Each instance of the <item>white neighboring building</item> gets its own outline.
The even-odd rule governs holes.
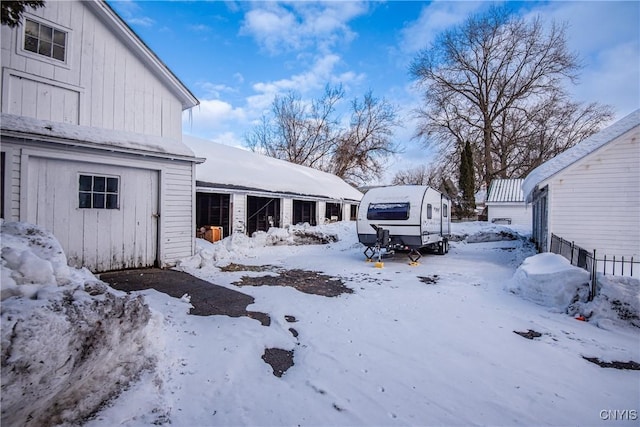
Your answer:
[[[551,233],[574,243],[588,251],[595,250],[598,258],[604,256],[633,257],[637,260],[640,253],[640,110],[637,110],[605,129],[595,134],[533,170],[526,178],[522,187],[527,202],[533,204],[533,237],[540,251],[549,251]]]
[[[518,225],[529,227],[531,226],[531,210],[527,208],[521,186],[524,179],[494,179],[491,182],[486,202],[488,213],[488,221],[492,223]]]
[[[197,166],[196,199],[196,227],[211,226],[223,227],[223,238],[235,232],[251,235],[256,231],[265,231],[272,227],[283,227],[290,224],[307,223],[314,225],[343,220],[355,220],[357,207],[363,194],[337,176],[314,169],[263,155],[246,150],[185,135],[184,142],[199,154],[207,158],[206,162]]]
[[[1,31],[1,108],[2,196],[1,215],[5,220],[31,222],[50,229],[62,245],[72,266],[84,266],[95,272],[125,268],[172,265],[179,259],[192,255],[195,245],[194,204],[195,164],[201,161],[182,142],[182,111],[198,105],[197,99],[106,3],[100,0],[75,1],[47,1],[42,9],[27,9],[19,27],[12,29],[3,25]]]

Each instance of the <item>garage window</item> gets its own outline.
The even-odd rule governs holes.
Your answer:
[[[89,175],[81,174],[79,177],[79,208],[108,209],[119,209],[119,177],[95,175]]]

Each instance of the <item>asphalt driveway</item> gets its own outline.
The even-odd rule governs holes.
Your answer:
[[[189,314],[204,316],[215,315],[224,315],[232,317],[246,316],[260,321],[263,326],[270,326],[270,318],[268,314],[258,312],[248,311],[246,307],[254,302],[253,297],[237,291],[210,283],[183,272],[168,269],[148,268],[107,272],[99,274],[99,278],[115,289],[127,292],[149,289],[153,289],[179,299],[186,294],[190,295],[190,300],[193,307]]]

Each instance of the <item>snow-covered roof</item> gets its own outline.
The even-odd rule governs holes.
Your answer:
[[[93,148],[114,150],[149,155],[154,154],[162,157],[187,158],[191,160],[202,161],[202,159],[194,159],[194,154],[192,150],[180,141],[173,139],[157,136],[70,124],[2,113],[0,117],[0,128],[3,136],[13,136],[38,140],[47,140],[67,143],[72,141],[76,145],[85,145]]]
[[[522,189],[522,185],[523,179],[493,179],[491,182],[486,203],[517,202],[524,202],[524,197]]]
[[[199,156],[206,157],[206,162],[197,166],[196,175],[199,187],[207,187],[211,184],[223,188],[240,188],[258,190],[270,192],[301,195],[342,200],[359,201],[362,197],[362,193],[337,176],[311,168],[295,164],[242,149],[190,136],[184,134],[183,141],[193,149]]]
[[[577,161],[588,155],[627,132],[640,125],[640,108],[610,126],[584,140],[539,166],[527,175],[522,185],[522,189],[527,201],[531,201],[533,191],[539,183],[551,177]]]

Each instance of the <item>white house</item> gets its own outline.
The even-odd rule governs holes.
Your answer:
[[[195,202],[195,164],[201,162],[182,141],[182,111],[198,105],[197,99],[106,3],[100,0],[75,1],[47,1],[42,9],[27,9],[20,26],[14,29],[2,25],[1,54],[1,92],[2,218],[9,221],[25,221],[45,226],[59,239],[71,265],[87,267],[95,272],[135,267],[172,265],[176,260],[192,254],[195,246],[194,206]]]
[[[549,250],[551,232],[589,251],[596,250],[596,256],[634,256],[636,260],[640,254],[640,110],[636,110],[609,127],[595,134],[533,170],[525,179],[522,187],[527,202],[533,204],[533,237],[541,251]]]
[[[527,208],[521,186],[524,179],[495,179],[491,181],[486,202],[488,221],[494,223],[499,223],[531,227],[531,210]]]
[[[256,231],[267,231],[271,226],[282,227],[290,224],[305,223],[316,225],[332,221],[355,219],[357,206],[363,194],[337,176],[314,169],[266,156],[246,150],[185,135],[184,141],[200,155],[207,157],[207,161],[197,167],[196,198],[196,227],[211,226],[222,227],[224,236],[237,232],[251,234]]]

